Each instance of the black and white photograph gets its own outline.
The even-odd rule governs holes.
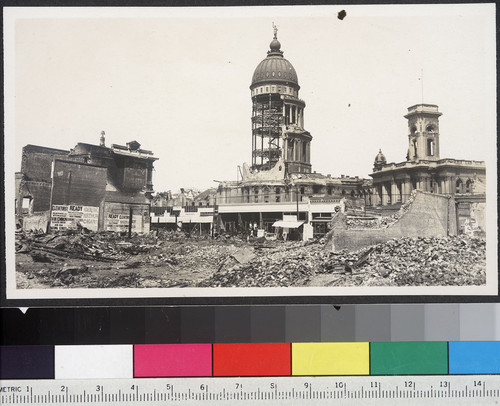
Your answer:
[[[425,295],[497,295],[497,179],[496,32],[494,4],[388,5],[171,8],[4,8],[6,266],[7,298],[175,297]]]

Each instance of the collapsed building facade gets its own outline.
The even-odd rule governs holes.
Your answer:
[[[16,217],[26,229],[58,230],[71,229],[81,226],[93,231],[114,231],[149,232],[150,221],[149,216],[151,199],[153,191],[152,175],[155,158],[152,152],[142,149],[138,141],[131,141],[125,146],[114,144],[107,148],[103,131],[99,146],[80,142],[72,150],[63,150],[31,145],[24,146],[22,154],[21,172],[16,173]]]

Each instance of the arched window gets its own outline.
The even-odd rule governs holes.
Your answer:
[[[472,193],[472,191],[473,181],[470,179],[469,178],[466,182],[465,188],[465,192],[468,193]]]
[[[350,194],[352,196],[350,197],[355,197],[355,193],[353,189]]]
[[[463,193],[463,182],[459,177],[456,181],[456,194]]]
[[[426,126],[426,131],[431,133],[435,132],[435,127],[432,125],[430,124]]]

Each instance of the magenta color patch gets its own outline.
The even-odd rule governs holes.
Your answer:
[[[134,345],[134,377],[185,377],[212,376],[212,344],[162,344],[158,345]]]

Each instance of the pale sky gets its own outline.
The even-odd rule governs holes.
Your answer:
[[[70,150],[78,142],[98,144],[101,130],[106,131],[106,144],[122,144],[135,139],[158,157],[153,180],[155,191],[217,186],[212,180],[236,180],[237,166],[251,160],[251,100],[249,87],[254,70],[266,54],[273,36],[272,21],[279,27],[278,35],[284,55],[296,69],[301,87],[299,97],[306,102],[305,127],[313,136],[311,155],[313,170],[325,174],[368,177],[376,154],[381,147],[389,162],[404,162],[407,149],[407,123],[403,116],[409,106],[422,102],[421,73],[423,69],[423,102],[437,104],[443,114],[440,120],[440,157],[486,160],[488,165],[496,165],[496,120],[495,11],[493,4],[459,5],[427,5],[418,6],[393,6],[249,7],[194,9],[73,8],[69,9],[43,8],[4,9],[5,33],[6,174],[20,170],[21,149],[26,143]],[[344,8],[348,15],[341,22],[336,15]]]

